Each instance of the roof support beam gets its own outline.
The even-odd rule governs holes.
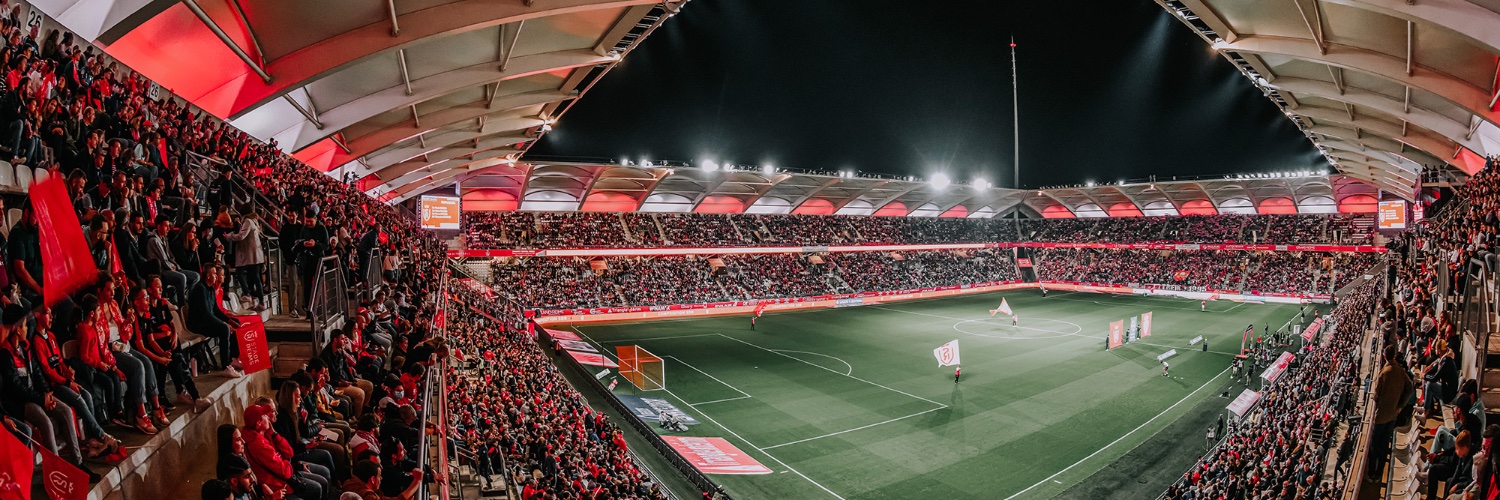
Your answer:
[[[910,182],[907,186],[893,194],[883,199],[878,203],[872,204],[874,211],[872,214],[878,212],[888,205],[898,200],[898,199],[923,186],[925,183],[917,182]],[[909,214],[915,209],[912,207],[907,207],[906,214]]]
[[[243,26],[253,46],[257,60],[263,64],[265,60],[264,50],[262,49],[262,45],[253,27],[250,23],[249,19],[245,14],[241,4],[240,0],[231,0],[230,3]]]
[[[1426,90],[1472,113],[1483,116],[1486,121],[1500,124],[1500,113],[1486,107],[1486,103],[1491,97],[1490,93],[1447,75],[1414,67],[1414,73],[1408,77],[1405,71],[1405,62],[1400,58],[1356,48],[1341,46],[1339,50],[1319,55],[1313,42],[1305,40],[1259,36],[1243,38],[1234,43],[1214,43],[1215,50],[1262,54],[1275,54],[1324,64],[1337,69],[1334,73],[1335,84],[1342,90],[1345,86],[1341,74],[1346,67],[1402,85],[1415,87]]]
[[[212,32],[240,59],[267,84],[272,83],[273,79],[260,63],[254,59],[238,46],[207,13],[203,11],[195,0],[183,0],[183,4]]]
[[[767,182],[760,187],[756,189],[754,193],[744,201],[743,210],[747,210],[772,190],[777,185],[784,181],[793,177],[791,174],[778,174],[768,178],[765,178]]]
[[[811,199],[816,195],[829,187],[839,183],[844,179],[839,177],[832,177],[827,179],[815,188],[810,189],[797,198],[790,205],[790,211],[795,212],[804,203]]]
[[[1321,17],[1317,12],[1317,0],[1312,0],[1312,5],[1308,7],[1303,6],[1305,0],[1292,0],[1312,36],[1317,43],[1320,54],[1326,54],[1327,44],[1323,37],[1321,23]],[[1313,10],[1313,16],[1309,16],[1309,10]],[[1316,16],[1316,24],[1313,23]]]
[[[311,102],[309,102],[309,106],[305,107],[300,104],[289,94],[285,94],[281,97],[287,102],[297,111],[307,119],[316,129],[321,130],[325,127],[319,119],[315,108],[311,106]]]
[[[731,172],[719,172],[718,178],[711,181],[695,198],[692,204],[692,211],[696,212],[696,210],[701,203],[711,196],[724,184],[728,181],[732,174]]]
[[[412,85],[408,69],[405,49],[398,49],[398,59],[400,72],[405,89],[405,95],[409,96],[413,94]]]
[[[1411,21],[1407,21],[1406,26],[1406,55],[1405,59],[1406,65],[1406,75],[1409,77],[1413,75],[1414,63],[1414,41],[1415,23]]]
[[[421,121],[415,103],[409,106],[413,121],[413,125],[417,128],[421,128]]]
[[[852,195],[847,197],[834,205],[833,211],[836,213],[853,201],[857,200],[862,196],[877,188],[885,186],[895,181],[887,180],[881,180],[879,181],[870,181],[861,189]]]
[[[674,171],[671,169],[653,169],[648,170],[654,178],[646,183],[645,190],[637,201],[636,211],[640,211],[646,201],[655,191],[656,187],[660,185],[661,181],[671,175]]]
[[[501,25],[500,34],[500,60],[499,71],[506,71],[523,27],[525,19],[512,23]]]
[[[387,0],[388,14],[389,20],[391,25],[390,34],[393,38],[399,36],[400,30],[397,12],[395,4],[395,0]]]

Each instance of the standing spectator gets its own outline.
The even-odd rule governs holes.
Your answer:
[[[252,209],[243,216],[237,231],[226,235],[227,239],[234,242],[234,265],[239,274],[239,283],[244,296],[249,298],[250,309],[260,310],[263,306],[261,303],[265,295],[263,280],[264,267],[266,260],[266,255],[262,240],[264,232],[258,212]]]
[[[1370,460],[1365,476],[1372,481],[1379,481],[1379,475],[1383,473],[1387,461],[1390,457],[1390,451],[1398,416],[1402,411],[1401,405],[1409,398],[1413,389],[1410,377],[1393,347],[1388,347],[1384,354],[1385,365],[1377,377],[1374,388],[1376,404],[1376,410],[1371,440]]]

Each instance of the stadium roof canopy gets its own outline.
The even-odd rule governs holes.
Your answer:
[[[1018,209],[1029,216],[1059,217],[1154,216],[1173,215],[1374,212],[1381,193],[1370,184],[1349,176],[1290,172],[1280,176],[1179,180],[1023,190],[966,185],[939,186],[925,180],[831,175],[745,168],[651,167],[588,163],[549,163],[521,161],[471,169],[458,169],[441,177],[392,188],[376,188],[381,197],[402,201],[440,186],[458,185],[465,210],[629,211],[722,213],[825,214],[898,216],[993,217]]]
[[[271,141],[319,170],[359,178],[365,191],[390,182],[405,184],[455,168],[520,156],[584,92],[688,0],[221,0],[30,0],[46,15],[171,92],[260,139]]]
[[[1287,114],[1340,172],[1395,193],[1411,192],[1424,171],[1456,169],[1471,174],[1483,166],[1483,157],[1500,155],[1500,3],[1493,0],[1156,0],[1163,7],[1188,26],[1233,64]]]

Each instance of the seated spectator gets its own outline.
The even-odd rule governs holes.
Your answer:
[[[81,468],[84,456],[74,422],[74,410],[68,405],[63,403],[53,394],[51,386],[42,374],[29,342],[26,323],[29,312],[18,304],[5,305],[0,316],[0,380],[3,384],[3,398],[0,402],[0,407],[10,416],[26,420],[34,429],[38,444]],[[98,480],[97,476],[91,476],[91,480]]]

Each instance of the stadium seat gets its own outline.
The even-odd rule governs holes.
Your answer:
[[[46,169],[38,169],[34,171],[34,176],[33,183],[39,183],[48,179],[51,175],[50,171]]]
[[[20,220],[23,214],[22,210],[18,208],[9,208],[5,215],[5,226],[7,229],[15,226]]]
[[[18,188],[15,176],[15,170],[9,162],[0,161],[0,188]]]
[[[30,187],[33,182],[33,173],[31,168],[25,165],[15,165],[14,183],[23,192],[29,192]]]

